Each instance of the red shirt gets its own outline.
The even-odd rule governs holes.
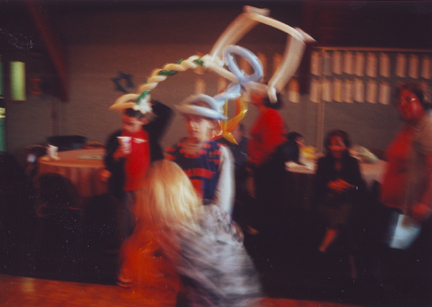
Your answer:
[[[387,206],[395,208],[403,209],[403,205],[405,201],[405,197],[409,158],[412,147],[412,142],[414,130],[411,126],[406,125],[397,135],[386,151],[386,158],[388,162],[381,188],[381,201]]]
[[[248,158],[251,163],[257,166],[265,162],[275,151],[279,145],[286,141],[286,127],[283,119],[277,110],[269,108],[264,112],[261,113],[253,125],[250,130],[250,139],[248,143]]]
[[[122,136],[128,136],[132,137],[131,144],[131,153],[126,157],[125,170],[125,174],[126,180],[124,188],[125,191],[132,191],[137,190],[141,188],[150,164],[150,154],[148,140],[148,133],[141,129],[141,130],[133,134],[122,131]]]

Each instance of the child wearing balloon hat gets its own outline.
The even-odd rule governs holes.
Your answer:
[[[110,135],[106,144],[106,155],[104,159],[106,169],[109,173],[108,188],[116,207],[115,211],[118,224],[118,240],[117,244],[121,244],[132,232],[134,226],[133,207],[135,200],[135,192],[141,188],[148,169],[151,162],[164,158],[162,149],[158,142],[166,128],[173,113],[171,109],[163,104],[154,100],[150,103],[144,101],[140,107],[138,98],[137,101],[118,104],[114,104],[110,109],[115,109],[122,113],[122,127]]]
[[[211,132],[215,129],[216,121],[227,119],[222,113],[222,105],[212,97],[202,94],[189,97],[176,107],[177,111],[183,115],[186,130],[188,135],[180,140],[174,145],[166,149],[166,155],[167,159],[174,161],[182,168],[190,179],[195,189],[205,204],[214,204],[218,206],[227,213],[231,214],[233,202],[234,184],[234,169],[232,156],[228,148],[217,142],[210,137]]]

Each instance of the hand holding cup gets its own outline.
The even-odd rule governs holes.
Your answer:
[[[115,158],[117,159],[125,157],[131,153],[131,141],[132,141],[131,137],[125,136],[118,136],[117,138],[119,142],[120,146],[117,149],[114,155]]]

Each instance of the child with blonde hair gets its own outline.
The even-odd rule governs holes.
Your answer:
[[[141,224],[146,229],[152,229],[153,235],[160,247],[159,253],[168,259],[179,275],[185,289],[178,294],[177,306],[256,306],[259,302],[261,287],[253,264],[245,249],[241,238],[221,207],[211,204],[204,207],[189,179],[181,168],[176,164],[167,160],[161,160],[152,164],[148,172],[146,186],[137,194],[136,213],[138,224],[131,239],[140,235]]]

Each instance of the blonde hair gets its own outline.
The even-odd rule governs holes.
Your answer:
[[[181,225],[193,226],[197,221],[199,211],[203,206],[201,201],[195,191],[190,180],[181,168],[175,162],[164,159],[154,162],[149,169],[144,187],[137,194],[137,200],[135,212],[137,219],[147,224],[158,225],[164,227],[174,228]]]

